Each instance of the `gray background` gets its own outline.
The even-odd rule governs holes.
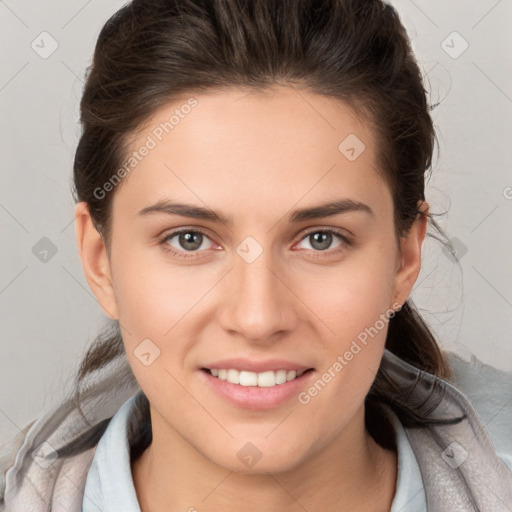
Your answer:
[[[0,363],[0,442],[4,442],[63,395],[64,388],[71,385],[83,352],[107,320],[87,285],[76,248],[71,190],[72,162],[79,134],[78,108],[86,65],[90,64],[96,38],[107,19],[126,2],[122,1],[35,0],[25,1],[0,1],[0,109],[1,170],[0,197],[1,252],[0,257],[0,332],[2,349]],[[390,2],[397,8],[409,34],[430,94],[430,104],[442,103],[432,111],[439,142],[434,158],[434,170],[426,189],[432,212],[449,212],[437,218],[457,248],[457,258],[450,257],[437,241],[427,237],[421,273],[412,296],[444,347],[467,356],[472,353],[485,362],[512,371],[512,345],[510,335],[512,324],[512,240],[510,233],[512,203],[511,142],[512,80],[511,38],[512,1],[440,0],[418,1],[404,0]]]

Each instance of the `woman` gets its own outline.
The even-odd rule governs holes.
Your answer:
[[[510,376],[475,362],[471,366],[442,352],[409,298],[420,270],[422,246],[429,221],[437,228],[424,195],[425,171],[430,167],[435,135],[420,74],[396,11],[382,1],[236,0],[131,1],[108,21],[99,36],[81,104],[82,133],[74,163],[77,244],[88,283],[106,314],[114,321],[114,330],[101,336],[82,361],[74,396],[31,424],[3,453],[4,510],[122,511],[223,510],[482,511],[512,508],[512,468],[500,436],[491,440],[484,421],[454,384],[475,373],[498,384],[503,393],[510,393]]]

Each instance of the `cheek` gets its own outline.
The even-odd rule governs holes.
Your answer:
[[[393,252],[377,252],[375,248],[339,267],[323,274],[318,273],[304,282],[300,292],[304,301],[319,319],[318,325],[324,334],[323,342],[319,349],[322,353],[322,366],[317,384],[305,397],[304,401],[322,395],[319,401],[329,402],[333,400],[350,409],[363,401],[377,373],[384,349],[391,313],[390,305],[393,289]]]
[[[370,248],[334,267],[318,269],[313,273],[305,274],[294,285],[298,295],[321,322],[324,326],[327,337],[332,340],[332,347],[341,350],[353,339],[357,337],[365,328],[373,326],[388,309],[391,302],[393,290],[393,255],[384,253]],[[373,256],[378,253],[380,257]]]
[[[152,379],[158,368],[173,371],[187,363],[187,353],[193,348],[194,334],[202,325],[201,309],[206,303],[205,299],[218,281],[218,275],[206,268],[186,266],[180,267],[169,264],[161,254],[156,259],[152,254],[158,252],[156,248],[146,251],[133,249],[128,253],[120,243],[115,254],[112,252],[114,290],[122,333],[127,355],[137,377]],[[141,362],[137,358],[148,351],[152,357],[157,354],[148,376],[145,367],[140,368]]]
[[[124,321],[128,330],[133,329],[146,336],[152,334],[161,338],[186,312],[186,306],[196,295],[199,297],[200,290],[195,290],[196,280],[192,284],[190,271],[181,270],[166,264],[162,254],[163,250],[158,247],[148,248],[131,248],[128,252],[128,244],[120,240],[115,252],[113,247],[112,259],[114,288],[120,321]],[[142,332],[147,329],[147,333]]]

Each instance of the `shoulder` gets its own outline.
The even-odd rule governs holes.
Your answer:
[[[467,359],[454,352],[445,351],[452,370],[452,375],[449,381],[464,394],[479,416],[495,447],[497,454],[512,472],[512,371],[508,372],[500,370],[483,362],[473,354]]]

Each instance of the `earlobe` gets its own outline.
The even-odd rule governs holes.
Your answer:
[[[421,266],[421,254],[429,219],[427,215],[429,207],[427,203],[422,202],[419,206],[423,214],[418,217],[413,223],[407,235],[401,238],[401,245],[400,264],[395,276],[394,291],[394,303],[404,304],[409,296],[420,272]]]
[[[93,224],[89,211],[88,205],[84,202],[79,202],[75,208],[75,227],[77,244],[80,257],[87,281],[103,310],[111,319],[118,319],[117,307],[114,294],[110,264],[104,240]]]

